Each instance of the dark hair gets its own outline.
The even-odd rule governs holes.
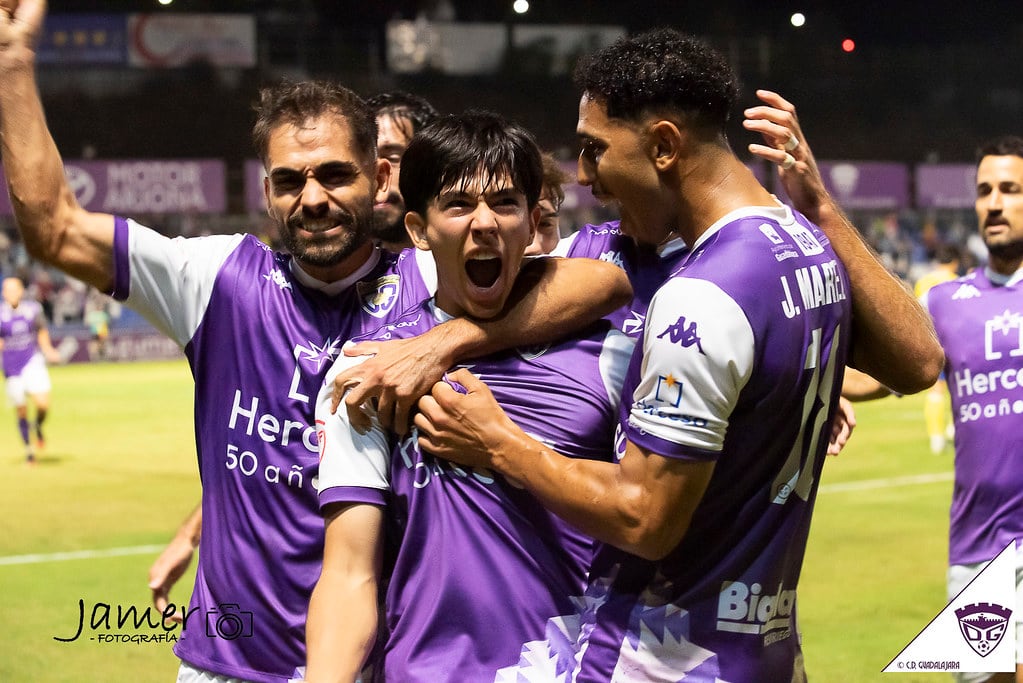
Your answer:
[[[955,244],[942,242],[935,248],[934,257],[936,261],[941,264],[951,264],[962,260],[960,248]]]
[[[427,205],[446,188],[468,184],[481,172],[484,185],[489,185],[499,175],[507,173],[516,189],[524,193],[530,209],[538,203],[543,181],[541,154],[532,135],[523,127],[491,112],[473,110],[460,114],[443,116],[428,125],[413,138],[403,156],[399,182],[401,194],[408,210],[425,215]]]
[[[570,180],[569,174],[564,171],[558,161],[551,153],[542,152],[543,180],[543,189],[550,193],[555,205],[555,209],[558,209],[564,200],[565,194],[562,186]]]
[[[258,155],[265,165],[267,161],[270,134],[277,128],[285,124],[300,125],[311,119],[327,114],[334,115],[346,119],[358,152],[368,161],[376,157],[377,126],[374,112],[357,94],[341,85],[330,81],[312,80],[297,82],[284,81],[277,85],[261,89],[259,102],[253,107],[258,115],[253,130],[253,144]]]
[[[601,102],[606,108],[608,117],[635,120],[648,113],[667,110],[684,114],[687,123],[700,127],[712,127],[723,131],[739,94],[735,75],[724,57],[699,40],[666,27],[624,38],[580,60],[574,74],[575,83],[586,95]]]
[[[368,99],[367,103],[374,111],[377,117],[385,116],[390,118],[400,125],[401,121],[408,121],[411,125],[411,130],[405,131],[409,138],[438,117],[438,112],[427,100],[417,95],[402,91],[388,91],[376,95]]]
[[[977,152],[977,160],[978,164],[985,156],[1016,156],[1023,157],[1023,138],[1016,136],[1004,136],[999,138],[989,141],[981,146]]]

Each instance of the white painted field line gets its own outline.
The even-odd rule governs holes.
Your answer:
[[[39,554],[31,554],[0,557],[0,565],[13,565],[54,562],[71,560],[90,559],[147,554],[161,552],[166,546],[164,545],[147,545],[143,546],[137,546],[103,549],[62,552]]]
[[[87,550],[41,554],[35,554],[0,557],[0,566],[40,563],[146,554],[160,552],[166,545],[147,545],[96,550]],[[822,484],[819,488],[819,493],[829,493],[878,489],[950,481],[954,475],[950,471],[925,474],[828,484]]]
[[[894,487],[952,481],[954,472],[946,471],[933,473],[848,482],[834,483],[829,484],[824,483],[819,486],[819,493],[829,493],[890,488]]]

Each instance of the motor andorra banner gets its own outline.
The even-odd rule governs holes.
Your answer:
[[[1016,671],[1015,626],[1017,618],[1016,585],[1016,549],[1013,541],[976,576],[892,661],[882,672],[886,673],[939,671],[990,673]]]

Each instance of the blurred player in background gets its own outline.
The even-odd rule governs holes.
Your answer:
[[[955,478],[950,517],[948,596],[952,600],[994,558],[1010,543],[1017,543],[1015,630],[1016,682],[1023,682],[1023,551],[1018,545],[1023,539],[1023,432],[1019,410],[1023,379],[1023,138],[1007,137],[985,144],[978,153],[976,208],[979,232],[988,250],[987,265],[955,280],[935,285],[923,295],[946,356],[946,374],[955,421]],[[1012,674],[955,674],[959,681],[1013,681]]]
[[[52,344],[42,306],[36,301],[25,297],[25,286],[18,277],[6,277],[2,284],[2,302],[0,306],[0,343],[2,347],[2,361],[8,400],[15,408],[19,434],[24,444],[26,463],[35,464],[37,451],[45,447],[43,424],[49,411],[51,383],[46,363],[60,363],[60,355]],[[28,402],[30,398],[34,409],[34,420],[30,422]]]
[[[925,421],[931,451],[936,455],[942,453],[948,441],[953,438],[954,429],[950,411],[950,398],[944,371],[940,378],[927,392],[924,411]],[[942,243],[935,251],[935,267],[916,281],[913,292],[917,298],[922,300],[927,292],[935,285],[958,278],[961,261],[961,251],[955,244]]]
[[[543,185],[539,205],[541,211],[540,220],[532,242],[528,245],[525,252],[527,256],[553,253],[561,240],[560,229],[560,209],[565,197],[563,185],[569,181],[570,177],[561,167],[557,160],[549,153],[544,152],[542,156],[543,168]]]
[[[405,205],[402,199],[398,181],[403,154],[414,134],[437,117],[437,110],[424,98],[402,91],[388,91],[369,98],[366,103],[376,112],[378,130],[377,141],[378,157],[390,163],[390,183],[386,197],[375,203],[372,235],[381,247],[390,251],[399,251],[412,246],[404,225]]]

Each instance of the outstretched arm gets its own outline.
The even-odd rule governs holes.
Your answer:
[[[382,425],[403,434],[409,423],[409,415],[416,402],[457,362],[508,348],[550,342],[579,329],[631,301],[632,290],[625,272],[617,266],[599,260],[580,258],[540,258],[529,261],[521,271],[502,315],[487,321],[459,318],[444,323],[418,337],[393,341],[364,343],[345,349],[347,355],[376,354],[373,358],[335,378],[333,411],[343,399],[353,424],[362,429],[369,427],[360,406],[374,398],[376,402],[376,412]]]
[[[2,160],[17,223],[28,253],[35,258],[55,266],[103,291],[111,291],[113,279],[113,219],[110,215],[89,213],[80,207],[65,178],[63,164],[55,143],[47,127],[34,73],[36,45],[42,29],[46,8],[45,0],[3,0],[0,4],[0,140],[2,144]]]
[[[794,206],[824,230],[846,268],[851,282],[853,321],[850,365],[865,372],[893,390],[905,394],[921,391],[933,385],[944,365],[944,356],[927,313],[904,284],[887,270],[826,189],[813,155],[800,128],[794,106],[778,94],[758,89],[757,96],[766,104],[745,110],[744,128],[760,133],[768,145],[750,144],[749,152],[778,166],[781,180]],[[794,160],[787,169],[783,167],[788,155]]]

